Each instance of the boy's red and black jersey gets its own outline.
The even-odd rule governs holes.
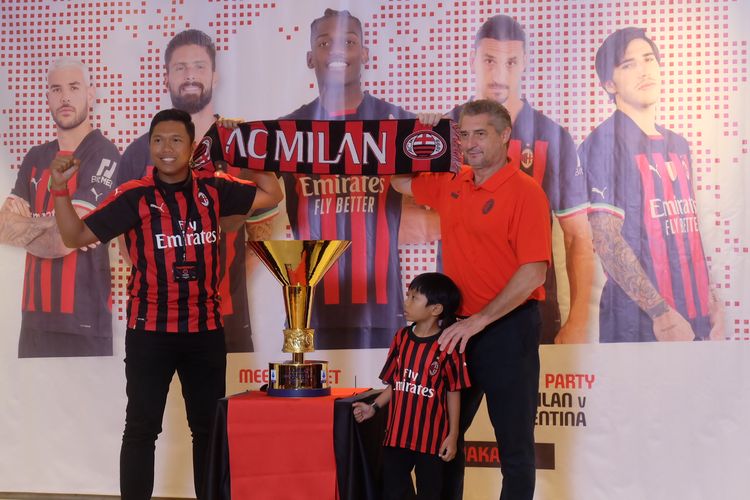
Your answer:
[[[50,331],[95,337],[112,337],[110,290],[111,286],[108,251],[106,245],[91,249],[74,251],[61,258],[43,258],[27,253],[26,259],[22,303],[23,327],[41,331]],[[88,210],[93,209],[111,189],[120,157],[116,147],[97,130],[92,130],[71,154],[81,161],[80,168],[68,184],[74,206]],[[25,157],[20,168],[12,194],[28,202],[33,217],[49,217],[54,215],[54,199],[50,192],[50,164],[61,151],[56,140],[32,148]]]
[[[392,397],[389,409],[388,423],[384,442],[386,446],[403,448],[430,454],[439,454],[439,449],[449,432],[449,419],[447,403],[447,395],[449,391],[456,391],[470,386],[464,355],[456,349],[450,354],[441,350],[437,341],[440,333],[426,338],[417,337],[413,332],[413,326],[400,329],[393,339],[385,365],[379,377],[392,388]]]
[[[128,298],[127,324],[129,328],[151,331],[182,332],[195,332],[218,329],[221,325],[219,283],[219,218],[223,216],[246,214],[252,206],[256,190],[254,183],[237,179],[222,173],[193,172],[183,183],[167,184],[160,181],[156,172],[139,180],[130,181],[117,188],[100,207],[83,220],[102,242],[124,233],[128,252],[133,265],[128,285]],[[195,263],[198,279],[190,281],[175,280],[175,264]]]
[[[391,188],[389,177],[290,174],[284,172],[285,199],[290,224],[295,239],[339,239],[352,241],[351,247],[326,274],[316,289],[311,325],[316,331],[315,340],[317,349],[366,348],[382,348],[388,346],[394,331],[404,326],[402,291],[398,250],[398,236],[401,218],[402,196]],[[331,113],[322,106],[319,98],[299,108],[281,119],[338,120],[392,119],[414,118],[414,115],[394,105],[365,93],[362,101],[357,108]]]

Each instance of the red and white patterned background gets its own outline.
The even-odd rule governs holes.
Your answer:
[[[523,84],[525,97],[537,108],[567,128],[578,144],[612,109],[594,74],[593,61],[596,48],[612,30],[625,26],[645,27],[662,52],[664,80],[660,122],[685,136],[691,143],[699,202],[704,203],[704,230],[709,234],[707,254],[719,289],[733,323],[732,337],[750,339],[750,316],[741,312],[745,302],[740,293],[742,270],[737,263],[748,256],[750,244],[741,220],[732,216],[722,169],[739,169],[748,152],[747,137],[741,135],[740,119],[729,107],[747,81],[747,40],[735,39],[729,31],[730,0],[689,1],[575,1],[430,1],[394,0],[378,3],[351,2],[348,8],[363,21],[365,43],[372,54],[364,73],[364,87],[373,94],[413,111],[448,110],[472,97],[473,83],[468,61],[475,31],[485,19],[500,12],[514,17],[527,29],[529,62]],[[302,63],[309,37],[309,22],[324,9],[296,2],[257,2],[211,1],[199,6],[184,1],[152,2],[130,0],[53,2],[32,0],[3,2],[0,11],[0,80],[4,85],[0,108],[2,168],[16,169],[29,147],[50,139],[54,133],[45,104],[45,76],[48,63],[63,54],[79,57],[89,65],[98,96],[93,119],[122,150],[142,133],[164,97],[163,50],[170,37],[189,26],[201,28],[214,38],[222,65],[248,65],[247,75],[263,80],[249,62],[253,51],[290,53],[287,63],[260,69],[288,103],[277,114],[287,112],[302,103],[296,97],[304,89],[315,91],[314,75]],[[419,272],[434,268],[435,245],[404,245],[401,250],[405,284]],[[233,94],[243,103],[236,108],[249,118],[269,118],[255,115],[253,101],[265,98],[265,91],[254,94],[240,78],[231,82],[223,81],[224,101],[231,103]],[[114,296],[121,314],[124,300],[121,264],[113,269],[118,279]],[[251,32],[261,32],[268,43],[245,47],[242,35]]]

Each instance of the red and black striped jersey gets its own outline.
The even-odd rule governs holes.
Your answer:
[[[86,217],[85,222],[101,241],[107,241],[124,233],[128,253],[133,264],[128,285],[127,324],[129,328],[151,331],[182,332],[195,332],[211,330],[221,327],[219,283],[219,218],[223,216],[246,214],[252,206],[256,190],[254,183],[240,180],[223,173],[192,172],[184,182],[176,184],[162,183],[155,172],[141,179],[130,181],[117,188],[100,207]],[[197,279],[187,281],[175,279],[175,265],[180,265],[195,264]]]
[[[253,352],[253,346],[246,280],[246,233],[244,225],[235,231],[221,231],[219,254],[221,259],[219,292],[222,298],[222,316],[227,352]],[[117,170],[117,185],[145,176],[151,172],[153,163],[150,155],[148,134],[144,134],[128,146],[123,154],[121,163]],[[254,223],[262,222],[276,215],[277,210],[264,210],[260,216],[252,216],[247,222]],[[229,167],[227,172],[235,176],[239,176]]]
[[[470,385],[464,354],[455,349],[451,354],[441,350],[437,341],[440,333],[424,338],[418,337],[413,334],[413,325],[402,329],[394,336],[385,365],[379,377],[392,388],[392,399],[390,404],[388,422],[384,444],[388,446],[403,448],[430,454],[438,454],[440,446],[449,433],[449,419],[446,394],[450,391],[457,391]]]
[[[579,153],[587,178],[592,212],[604,212],[623,219],[621,235],[638,258],[639,264],[663,299],[689,322],[697,338],[708,339],[711,329],[709,273],[699,227],[698,208],[692,184],[692,171],[689,144],[683,137],[658,125],[656,137],[646,134],[630,116],[617,110],[588,136],[580,146]],[[612,278],[604,284],[600,301],[600,342],[656,341],[652,319]]]
[[[92,249],[76,250],[61,258],[43,258],[27,253],[26,260],[22,304],[23,326],[40,331],[51,331],[96,337],[112,337],[111,310],[111,282],[107,247],[102,245]],[[97,130],[92,130],[72,153],[81,162],[79,170],[68,183],[74,207],[92,210],[110,190],[120,157],[116,147]],[[12,193],[28,202],[33,217],[49,217],[54,215],[54,200],[49,191],[50,181],[49,165],[60,150],[56,140],[32,148],[23,160]]]
[[[316,331],[315,340],[317,349],[362,348],[382,348],[388,346],[393,331],[404,326],[403,301],[398,250],[398,236],[401,216],[402,196],[391,188],[389,178],[370,176],[347,177],[336,175],[312,175],[283,173],[286,207],[294,237],[298,239],[339,239],[352,241],[351,247],[326,274],[321,282],[316,288],[311,325]],[[366,93],[358,108],[330,114],[317,98],[281,119],[334,120],[397,119],[415,118],[413,114]]]

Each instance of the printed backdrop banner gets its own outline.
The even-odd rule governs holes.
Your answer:
[[[481,97],[504,102],[514,121],[507,159],[543,185],[553,213],[553,266],[546,277],[537,432],[537,500],[704,499],[744,500],[750,490],[750,431],[750,308],[750,222],[746,205],[750,103],[747,21],[750,3],[739,0],[611,1],[493,0],[362,0],[239,2],[7,0],[0,3],[0,192],[0,268],[5,285],[0,293],[0,401],[0,492],[117,494],[119,451],[125,414],[124,345],[128,265],[114,244],[96,249],[64,250],[54,228],[47,166],[59,149],[73,148],[82,165],[71,191],[78,210],[91,210],[124,181],[144,175],[150,163],[146,133],[155,111],[174,106],[192,113],[200,141],[218,115],[253,123],[304,124],[363,135],[369,124],[410,123],[418,112],[438,112],[458,121],[463,103]],[[280,360],[285,317],[280,286],[244,247],[244,239],[349,239],[353,245],[316,289],[313,317],[319,359],[329,359],[329,381],[337,387],[383,387],[377,378],[394,333],[403,323],[403,289],[419,273],[440,268],[440,231],[436,213],[394,192],[384,169],[355,171],[355,159],[377,161],[381,145],[344,141],[316,150],[293,146],[294,135],[281,146],[279,171],[286,197],[277,210],[253,215],[243,229],[223,234],[223,304],[228,348],[227,389],[230,395],[268,383],[268,362]],[[157,446],[155,496],[193,496],[190,437],[178,383],[174,379]],[[491,425],[483,406],[467,435],[466,499],[497,498],[501,479]],[[412,126],[414,158],[389,164],[398,172],[433,168],[437,142]],[[47,77],[49,65],[64,56],[79,59],[89,70],[83,81],[56,87]],[[330,161],[340,153],[345,170],[299,170],[286,161],[317,152]],[[71,146],[66,131],[87,119],[97,131]]]

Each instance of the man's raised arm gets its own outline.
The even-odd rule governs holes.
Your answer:
[[[277,178],[275,173],[249,170],[248,173],[248,178],[256,183],[257,191],[250,211],[264,208],[271,208],[277,206],[282,199],[283,195]]]
[[[54,197],[55,211],[55,216],[62,241],[69,248],[79,248],[95,243],[99,241],[95,234],[83,222],[73,206],[67,188],[67,182],[78,169],[81,162],[71,156],[58,155],[50,166],[51,180],[51,192]]]

